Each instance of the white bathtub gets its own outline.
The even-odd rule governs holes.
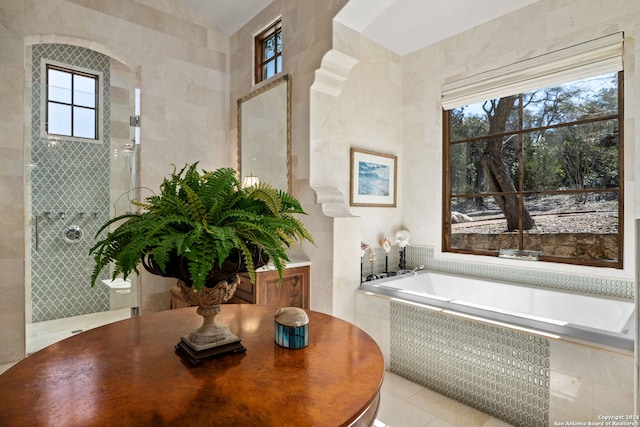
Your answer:
[[[424,305],[431,309],[530,332],[553,338],[574,340],[611,346],[633,351],[635,330],[634,302],[630,301],[596,297],[472,278],[422,271],[362,283],[361,288],[366,291],[384,295],[404,301]]]

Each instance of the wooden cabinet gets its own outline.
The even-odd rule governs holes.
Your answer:
[[[289,267],[284,271],[282,283],[279,282],[279,276],[277,270],[269,270],[256,272],[256,283],[251,283],[248,274],[240,274],[241,282],[236,291],[232,303],[243,303],[262,304],[283,307],[289,306],[310,309],[310,265],[305,266]]]

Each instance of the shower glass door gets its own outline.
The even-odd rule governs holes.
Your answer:
[[[30,185],[31,249],[29,253],[27,280],[27,324],[108,311],[125,310],[130,314],[132,307],[138,307],[138,285],[136,276],[126,281],[110,281],[110,271],[103,271],[96,285],[91,288],[90,281],[94,263],[88,252],[94,244],[97,231],[108,219],[137,209],[130,201],[136,198],[139,172],[139,134],[130,122],[130,117],[136,115],[136,100],[140,100],[135,71],[107,56],[89,49],[65,44],[40,44],[31,46],[31,85],[28,89],[31,109],[30,156]],[[72,127],[79,126],[78,121],[88,120],[83,107],[96,105],[96,138],[81,138],[47,131],[61,127],[50,126],[57,116],[49,113],[56,109],[69,111]],[[48,63],[71,74],[98,76],[95,94],[84,85],[55,80],[48,75]]]

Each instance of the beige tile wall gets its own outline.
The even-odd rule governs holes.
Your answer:
[[[551,341],[551,387],[549,413],[550,426],[555,422],[577,421],[596,422],[603,420],[598,416],[613,415],[632,415],[634,411],[633,355],[564,341]]]
[[[323,206],[324,213],[332,218],[333,247],[334,251],[332,274],[327,282],[332,284],[331,293],[326,295],[324,299],[316,298],[315,303],[331,313],[352,320],[355,300],[353,291],[359,286],[360,266],[360,240],[374,247],[378,247],[383,238],[394,239],[395,232],[401,228],[401,209],[394,207],[350,207],[350,147],[403,157],[401,140],[402,118],[402,86],[400,57],[345,26],[334,23],[334,49],[323,58],[322,67],[316,74],[316,78],[311,89],[312,108],[310,136],[311,163],[310,168],[310,182]],[[337,191],[341,200],[334,200],[330,191]],[[397,186],[399,190],[402,185],[402,178],[399,172]]]
[[[311,305],[313,309],[331,313],[336,270],[333,261],[345,247],[334,245],[334,225],[332,220],[324,216],[315,202],[315,195],[309,185],[310,163],[315,162],[310,151],[310,87],[323,57],[332,46],[332,19],[347,1],[343,0],[327,2],[305,2],[285,0],[274,0],[269,6],[231,37],[231,76],[229,114],[231,140],[237,137],[236,126],[236,101],[270,81],[255,85],[253,81],[253,36],[278,18],[282,16],[283,46],[283,74],[289,74],[291,78],[292,120],[292,194],[301,201],[308,215],[302,219],[312,233],[317,246],[306,244],[296,248],[292,254],[298,258],[312,259],[311,290]],[[341,174],[348,163],[333,165],[333,172]],[[350,238],[358,239],[359,231]],[[350,305],[352,313],[352,299]]]
[[[25,166],[25,145],[29,140],[25,117],[29,113],[25,102],[25,57],[26,45],[50,42],[68,43],[90,48],[110,56],[124,65],[129,78],[133,78],[142,91],[142,161],[141,186],[156,190],[165,175],[171,171],[171,162],[178,165],[198,161],[207,169],[233,165],[235,147],[228,143],[229,56],[229,38],[186,11],[175,1],[158,1],[8,0],[0,4],[1,33],[0,72],[4,81],[0,89],[0,108],[6,112],[0,119],[1,134],[0,143],[0,211],[0,226],[6,231],[0,242],[0,269],[4,279],[0,285],[3,291],[0,310],[0,363],[14,362],[24,356],[25,292],[25,276],[26,226],[31,220],[25,213],[28,206],[26,179],[28,171]],[[142,313],[169,308],[168,290],[173,281],[147,276],[142,279]]]
[[[299,248],[293,255],[316,259],[319,266],[312,276],[314,281],[330,285],[319,293],[331,294],[330,273],[333,256],[333,233],[326,233],[324,229],[331,226],[314,205],[314,194],[308,185],[309,167],[309,88],[324,54],[331,46],[332,18],[348,0],[306,3],[304,8],[292,1],[276,0],[230,39],[181,7],[179,2],[171,0],[117,0],[106,2],[83,0],[8,0],[0,3],[0,18],[5,29],[0,35],[2,46],[0,68],[7,84],[2,85],[0,105],[7,113],[0,120],[4,135],[0,142],[1,159],[13,167],[0,169],[0,189],[3,211],[12,214],[3,216],[5,229],[16,230],[14,235],[0,243],[0,264],[5,272],[12,272],[2,284],[15,298],[3,300],[8,309],[1,312],[5,320],[0,328],[0,363],[17,360],[24,355],[24,282],[28,272],[24,269],[25,237],[25,188],[21,185],[25,178],[24,143],[29,139],[23,126],[27,112],[23,103],[25,79],[25,44],[52,42],[77,44],[105,53],[126,66],[129,72],[134,73],[142,91],[142,117],[141,186],[150,189],[157,188],[173,163],[178,165],[199,160],[202,166],[209,169],[236,164],[235,100],[256,88],[252,81],[252,36],[278,16],[283,17],[287,55],[284,61],[284,72],[292,75],[293,194],[302,200],[310,215],[305,219],[319,246]],[[141,277],[143,313],[168,308],[168,289],[174,282],[145,274]],[[143,197],[151,193],[143,189]]]

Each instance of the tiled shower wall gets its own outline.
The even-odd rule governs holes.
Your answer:
[[[107,310],[109,306],[108,288],[99,284],[91,289],[89,282],[93,266],[92,258],[87,254],[95,241],[93,237],[101,225],[109,218],[110,150],[110,57],[85,48],[60,44],[39,44],[32,46],[31,133],[31,202],[32,206],[31,253],[31,279],[32,321],[36,322]],[[43,137],[42,98],[42,85],[46,84],[46,79],[41,72],[41,63],[43,59],[102,72],[102,98],[98,104],[103,116],[102,141],[98,143]],[[62,237],[63,230],[70,225],[77,225],[84,231],[84,237],[79,243],[70,244],[65,242]],[[39,216],[39,238],[36,245],[35,217]]]

